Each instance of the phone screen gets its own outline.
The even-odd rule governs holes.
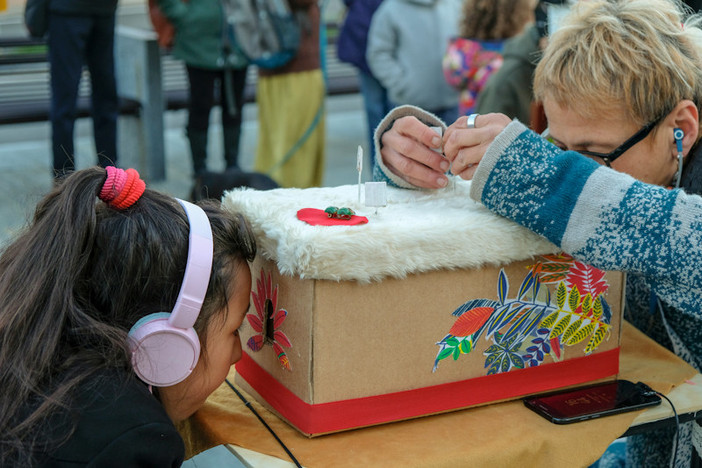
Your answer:
[[[570,423],[639,409],[660,404],[661,400],[650,388],[641,383],[635,384],[626,380],[616,380],[616,381],[568,390],[551,394],[526,398],[524,402],[526,406],[555,423],[562,424]]]

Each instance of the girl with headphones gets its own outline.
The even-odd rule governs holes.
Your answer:
[[[243,216],[222,212],[214,203],[200,207],[146,188],[137,171],[94,167],[70,174],[38,204],[31,224],[0,254],[0,446],[0,466],[54,466],[67,464],[98,466],[180,466],[184,457],[184,444],[173,423],[190,416],[224,380],[231,365],[242,356],[238,331],[249,305],[251,278],[248,262],[255,257],[256,245],[251,231]]]

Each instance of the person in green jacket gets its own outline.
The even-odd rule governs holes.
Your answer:
[[[175,35],[171,54],[185,63],[189,84],[188,119],[186,129],[192,156],[194,178],[207,170],[207,148],[210,113],[216,99],[222,110],[222,128],[225,165],[227,169],[238,167],[239,146],[248,62],[246,58],[234,49],[227,33],[227,20],[222,0],[156,0],[164,15],[175,25]]]

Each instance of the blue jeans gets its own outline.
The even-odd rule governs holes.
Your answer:
[[[92,94],[91,99],[91,110],[95,148],[98,155],[98,164],[103,166],[115,164],[117,159],[116,131],[119,106],[114,69],[114,33],[115,15],[99,16],[64,15],[52,13],[49,20],[48,53],[50,68],[51,94],[50,116],[52,131],[53,166],[56,175],[75,170],[74,153],[74,131],[79,84],[84,63],[90,72]]]
[[[388,99],[386,90],[374,76],[369,73],[359,69],[360,90],[364,100],[366,114],[368,126],[369,138],[368,154],[369,154],[371,166],[370,165],[371,173],[375,164],[374,132],[380,122],[389,112],[392,108],[391,104]]]

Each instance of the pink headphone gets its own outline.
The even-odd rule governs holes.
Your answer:
[[[200,312],[208,286],[213,260],[213,239],[209,220],[202,208],[183,200],[177,199],[184,209],[188,218],[190,228],[188,254],[182,285],[175,305],[171,313],[163,312],[153,313],[142,318],[131,329],[128,336],[133,368],[142,381],[154,386],[161,387],[173,385],[185,379],[191,372],[197,363],[200,352],[200,343],[193,326]]]

